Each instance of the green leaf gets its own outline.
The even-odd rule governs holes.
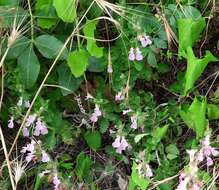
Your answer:
[[[20,0],[0,0],[0,6],[15,6],[19,5]]]
[[[84,137],[88,145],[91,149],[95,151],[101,147],[101,136],[99,132],[100,131],[93,131],[91,132],[87,131],[84,135]]]
[[[53,36],[49,35],[41,35],[35,39],[35,44],[37,48],[43,56],[49,59],[55,59],[64,45],[62,42]],[[59,59],[62,60],[66,59],[68,55],[68,51],[67,48],[65,48]]]
[[[142,190],[148,189],[147,188],[150,182],[149,180],[142,177],[138,174],[137,165],[134,161],[133,164],[132,168],[131,181],[134,182],[128,185],[130,185],[129,189],[133,189],[134,186],[137,186]]]
[[[87,49],[90,54],[95,57],[99,58],[103,56],[103,48],[98,47],[96,44],[94,32],[95,32],[96,28],[97,21],[92,20],[91,22],[91,20],[87,20],[86,24],[85,25],[83,30],[84,32],[85,37],[87,37]]]
[[[18,38],[10,49],[7,55],[7,59],[14,59],[18,58],[21,53],[22,55],[23,50],[24,52],[28,45],[29,46],[31,42],[31,40],[23,36],[19,38]]]
[[[66,22],[72,23],[75,19],[77,15],[76,11],[75,0],[53,0],[53,4],[56,10],[58,17],[62,19],[65,23]]]
[[[178,22],[179,40],[179,54],[180,56],[184,56],[186,55],[185,52],[186,51],[188,47],[192,47],[194,43],[195,42],[197,41],[201,33],[205,27],[205,19],[203,18],[201,18],[197,20],[189,19],[179,19]]]
[[[52,0],[37,0],[35,6],[35,15],[36,15],[41,18],[37,18],[37,25],[41,27],[42,28],[48,29],[55,25],[56,23],[56,15],[54,7],[52,5]]]
[[[211,120],[219,119],[219,106],[213,104],[209,104],[207,105],[208,113],[208,119]]]
[[[61,90],[61,91],[63,95],[64,96],[65,96],[72,93],[73,92],[75,92],[79,87],[83,79],[81,78],[75,78],[72,74],[70,70],[67,65],[63,64],[59,66],[58,71],[58,81],[59,85],[70,90],[70,91],[62,89]]]
[[[75,172],[77,176],[79,179],[80,180],[82,181],[84,179],[88,177],[86,176],[90,173],[92,162],[92,160],[82,151],[77,157],[76,161],[76,165]]]
[[[180,113],[180,115],[183,120],[189,128],[193,129],[196,133],[196,136],[199,138],[203,137],[205,130],[207,126],[207,121],[205,116],[206,114],[207,108],[207,104],[206,99],[204,99],[201,101],[200,101],[195,97],[192,103],[189,108],[185,109],[181,108]]]
[[[72,73],[75,77],[79,77],[83,75],[86,70],[88,64],[88,60],[89,56],[87,52],[83,50],[78,50],[80,51],[75,51],[70,53],[68,59],[67,58],[67,63],[70,68]]]
[[[152,51],[149,51],[147,58],[147,60],[148,64],[152,66],[153,67],[157,67],[157,61],[155,55]]]
[[[210,62],[217,61],[217,60],[208,50],[206,53],[205,57],[201,59],[196,58],[191,47],[188,47],[187,50],[187,67],[185,77],[185,83],[184,94],[185,96],[187,92],[194,87],[194,84],[196,81],[200,76],[208,64]]]
[[[18,64],[19,72],[21,79],[21,81],[25,87],[26,88],[30,88],[35,84],[39,74],[40,68],[40,64],[38,59],[34,52],[32,44],[18,57]]]
[[[168,129],[168,125],[163,126],[165,127],[157,127],[153,133],[153,137],[155,138],[157,143],[159,143],[165,136]]]

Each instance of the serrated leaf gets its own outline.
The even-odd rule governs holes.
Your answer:
[[[21,79],[21,81],[25,87],[26,88],[30,88],[35,84],[39,74],[40,68],[40,64],[38,59],[33,49],[32,43],[28,48],[27,47],[25,51],[18,57],[18,64],[19,72]]]
[[[83,30],[84,32],[85,37],[87,37],[87,49],[90,54],[95,57],[99,58],[103,56],[103,49],[102,47],[98,47],[96,44],[95,36],[94,33],[96,29],[96,27],[97,21],[92,20],[91,22],[91,20],[87,20],[86,24],[85,25]]]
[[[64,96],[65,96],[74,92],[78,89],[83,79],[81,78],[75,78],[72,74],[68,66],[64,64],[63,64],[59,66],[58,71],[58,81],[59,85],[67,89],[69,90],[67,90],[61,89],[61,91],[63,95]]]
[[[66,22],[72,23],[75,19],[77,14],[76,11],[75,0],[53,0],[53,4],[56,10],[58,17],[62,19],[65,23]]]
[[[89,147],[94,151],[95,151],[101,147],[101,136],[99,131],[91,131],[93,132],[87,131],[84,136],[85,139]]]
[[[179,55],[182,56],[186,56],[185,50],[186,51],[188,47],[192,47],[195,41],[196,42],[200,36],[201,33],[205,27],[205,19],[203,18],[201,18],[197,20],[189,19],[178,19],[178,23],[179,39]]]
[[[186,94],[189,90],[193,88],[196,81],[200,76],[201,75],[208,64],[210,62],[217,61],[217,59],[210,53],[212,52],[206,51],[206,55],[201,59],[196,58],[191,47],[188,47],[187,50],[186,54],[187,60],[187,67],[185,77],[185,82],[184,95],[186,95]]]
[[[201,101],[200,101],[195,97],[192,103],[188,109],[185,109],[181,108],[180,113],[180,115],[183,120],[189,128],[193,129],[196,133],[196,136],[199,138],[203,137],[205,130],[207,126],[206,114],[207,108],[207,103],[205,99],[204,99]]]
[[[87,52],[83,50],[78,50],[80,51],[75,51],[70,53],[68,58],[67,61],[68,66],[69,66],[72,73],[75,77],[79,77],[83,75],[86,70],[88,64],[88,60],[89,56]]]
[[[77,176],[81,181],[85,179],[90,172],[91,167],[92,163],[92,161],[83,151],[77,156],[76,163],[75,172]]]
[[[35,45],[40,52],[43,56],[49,59],[55,59],[64,45],[62,42],[53,36],[49,35],[41,35],[35,39]],[[67,48],[65,48],[59,59],[62,60],[66,59],[68,55],[68,52]]]

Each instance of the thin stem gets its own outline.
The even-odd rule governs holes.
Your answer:
[[[34,104],[42,89],[46,81],[60,57],[67,45],[70,41],[71,39],[75,34],[78,28],[81,23],[92,6],[94,2],[94,0],[90,5],[85,13],[73,31],[67,39],[60,51],[53,63],[49,69],[41,84],[36,93],[30,105],[30,106],[27,111],[25,116],[17,133],[13,143],[11,147],[9,152],[9,156],[10,156],[15,146],[20,134],[23,127],[25,123],[27,118],[29,115]]]
[[[31,8],[30,0],[27,0],[28,4],[28,6],[30,17],[31,31],[31,39],[33,43],[34,40],[34,29],[33,16]]]
[[[13,190],[16,190],[15,185],[13,178],[12,172],[9,159],[9,155],[8,155],[6,146],[5,142],[4,137],[1,126],[0,127],[0,136],[2,145],[4,152],[4,153],[6,160],[7,165],[10,179],[12,187]]]
[[[10,48],[8,47],[5,52],[1,59],[0,64],[0,68],[1,68],[4,62]]]
[[[4,93],[4,66],[2,66],[2,72],[1,85],[1,91],[0,104],[0,112],[1,110],[3,101]]]

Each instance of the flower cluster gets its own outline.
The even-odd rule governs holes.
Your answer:
[[[126,150],[126,147],[127,149],[129,145],[125,138],[123,137],[118,136],[112,144],[112,145],[116,150],[117,153],[121,154],[122,152],[122,151]]]
[[[199,152],[197,157],[198,161],[202,162],[206,157],[207,165],[208,166],[212,166],[214,163],[211,157],[212,156],[214,157],[219,155],[219,151],[218,151],[210,145],[210,134],[209,132],[206,136],[201,142],[202,147],[201,148]]]
[[[137,117],[138,116],[135,115],[131,116],[131,126],[129,126],[133,129],[137,129]]]
[[[17,103],[17,106],[20,107],[24,106],[25,108],[29,108],[30,107],[30,103],[29,100],[24,100],[23,97],[20,97],[20,98]]]
[[[25,125],[22,130],[23,134],[23,136],[27,137],[29,136],[29,132],[28,127],[33,126],[34,130],[33,133],[34,136],[46,135],[48,132],[48,130],[45,123],[40,119],[42,118],[37,118],[36,114],[32,114],[34,115],[29,115],[26,121]]]
[[[135,49],[132,47],[131,46],[129,53],[129,57],[128,57],[130,61],[135,61],[135,60],[139,61],[143,60],[143,56],[142,53],[139,48],[135,48]]]
[[[95,123],[99,120],[98,119],[102,114],[102,113],[99,106],[97,105],[95,105],[95,107],[94,111],[91,116],[90,119],[93,123]]]
[[[26,146],[22,147],[21,153],[26,154],[26,155],[25,159],[27,163],[31,162],[33,160],[40,160],[44,163],[46,163],[50,161],[50,158],[48,154],[43,150],[41,150],[39,146],[40,142],[36,143],[36,142],[32,140],[30,144],[29,142]]]
[[[138,39],[141,43],[142,47],[147,47],[147,46],[152,44],[152,42],[149,36],[148,36],[144,34],[142,35],[140,35],[137,37]]]
[[[118,92],[115,96],[115,101],[121,101],[125,99],[124,93],[125,92],[122,91]]]

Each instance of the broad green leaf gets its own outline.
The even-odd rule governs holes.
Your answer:
[[[19,5],[20,0],[0,0],[0,6],[15,6]]]
[[[217,105],[211,104],[209,104],[207,105],[208,109],[208,119],[210,120],[219,119],[219,106]]]
[[[195,41],[196,42],[198,40],[201,33],[205,27],[205,19],[203,18],[201,18],[197,20],[189,19],[179,19],[178,22],[179,40],[179,55],[185,57],[186,55],[185,51],[186,51],[188,47],[192,47]]]
[[[83,151],[77,156],[76,163],[76,165],[75,172],[77,176],[81,181],[85,179],[86,177],[87,179],[87,175],[89,175],[91,169],[92,161]]]
[[[26,46],[29,46],[31,42],[31,40],[23,36],[19,38],[18,38],[10,49],[7,55],[7,59],[14,59],[18,58],[21,53],[28,47]]]
[[[179,151],[176,145],[175,144],[171,144],[167,146],[165,150],[166,150],[167,156],[168,159],[171,160],[172,160],[178,157],[179,153]]]
[[[70,91],[62,89],[61,90],[61,91],[63,95],[64,96],[65,96],[72,93],[73,92],[75,92],[79,87],[83,79],[81,78],[75,78],[72,74],[68,66],[63,64],[59,66],[58,71],[58,81],[59,85],[70,90]]]
[[[79,77],[83,75],[86,70],[88,64],[88,60],[89,56],[87,52],[83,50],[78,50],[80,51],[75,51],[70,53],[68,59],[67,58],[67,63],[70,68],[72,73],[75,77]]]
[[[200,59],[196,58],[191,47],[188,47],[187,50],[187,67],[185,77],[185,82],[184,95],[186,95],[186,94],[189,90],[193,88],[196,81],[200,76],[208,64],[210,62],[217,61],[217,59],[208,51],[206,51],[206,54],[204,58]]]
[[[132,188],[128,188],[131,189],[133,189],[134,186],[137,186],[142,190],[148,189],[147,188],[150,182],[149,180],[144,178],[138,174],[137,165],[134,161],[133,163],[132,170],[131,179],[133,183],[130,184]]]
[[[32,44],[24,51],[23,52],[18,58],[18,64],[19,72],[21,79],[21,81],[25,87],[26,88],[30,88],[35,84],[39,74],[40,68],[40,64],[38,59],[34,52]]]
[[[155,55],[151,50],[148,54],[147,59],[148,64],[152,66],[153,67],[157,67],[157,61]]]
[[[103,48],[98,47],[96,44],[95,36],[94,33],[96,29],[96,27],[97,21],[92,20],[91,22],[91,20],[87,20],[87,21],[83,29],[85,37],[87,38],[87,49],[90,54],[95,57],[99,58],[103,56]]]
[[[36,15],[40,18],[37,18],[37,25],[41,27],[42,28],[48,29],[50,28],[56,24],[56,15],[54,7],[52,5],[53,0],[37,0],[35,6],[35,15]]]
[[[84,135],[84,137],[88,145],[91,149],[95,151],[100,148],[101,144],[101,136],[99,131],[93,131],[91,132],[87,131]]]
[[[180,115],[183,120],[189,128],[193,129],[196,133],[196,136],[199,138],[203,137],[205,130],[207,126],[206,114],[207,108],[207,103],[205,99],[204,99],[201,101],[200,101],[195,97],[191,105],[186,109],[181,108],[180,113]]]
[[[53,4],[56,10],[58,17],[62,19],[64,22],[68,22],[71,23],[75,20],[77,12],[76,14],[76,11],[75,0],[53,0]]]
[[[55,59],[64,45],[62,42],[53,36],[49,35],[41,35],[35,39],[35,44],[37,48],[43,56],[49,59]],[[60,57],[60,60],[62,60],[66,59],[68,55],[68,51],[66,47]]]

